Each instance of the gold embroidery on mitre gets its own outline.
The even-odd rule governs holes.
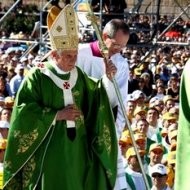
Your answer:
[[[61,26],[57,26],[57,31],[60,32],[61,32],[63,28]]]
[[[64,7],[64,8],[58,15],[55,19],[54,17],[55,21],[51,16],[51,10],[54,10],[52,9],[51,8],[49,14],[48,12],[47,22],[48,24],[50,20],[54,23],[48,25],[49,32],[52,49],[57,50],[74,50],[78,48],[79,39],[78,38],[78,30],[77,19],[76,14],[73,7],[70,5],[68,5]]]

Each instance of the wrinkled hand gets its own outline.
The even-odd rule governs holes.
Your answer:
[[[80,110],[75,106],[77,105],[71,104],[73,105],[69,105],[64,108],[63,109],[58,111],[57,114],[56,120],[69,120],[74,121],[79,118],[82,114]]]
[[[108,60],[104,59],[105,64],[106,68],[106,74],[110,81],[111,79],[112,81],[112,79],[115,75],[117,71],[117,69],[110,59]]]

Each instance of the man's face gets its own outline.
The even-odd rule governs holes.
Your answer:
[[[1,120],[6,121],[10,121],[11,113],[11,111],[7,109],[3,109],[1,113]]]
[[[71,71],[75,66],[77,58],[77,50],[65,50],[60,53],[59,54],[55,52],[55,55],[54,56],[57,63],[57,66],[62,70],[66,72]]]
[[[150,156],[151,162],[155,164],[160,163],[161,163],[161,162],[163,155],[163,151],[159,149],[155,149],[150,152]]]
[[[137,100],[136,98],[136,103],[139,104],[144,104],[145,99],[143,95],[141,95]]]
[[[167,175],[163,175],[155,173],[156,174],[152,174],[152,178],[153,184],[154,185],[159,188],[160,187],[164,187],[162,186],[166,185],[167,177]]]
[[[138,161],[137,156],[130,156],[130,158],[128,160],[128,164],[132,166],[134,168],[140,168],[139,162]]]
[[[156,109],[160,112],[164,109],[164,105],[163,101],[159,100],[156,100],[154,105]]]
[[[135,107],[135,103],[132,101],[128,101],[127,106],[127,113],[132,115]]]
[[[144,121],[139,121],[136,126],[137,126],[137,130],[141,133],[145,134],[146,136],[148,129],[148,122]]]
[[[22,76],[24,75],[24,69],[20,69],[19,71],[19,75]]]
[[[105,43],[109,51],[109,53],[113,55],[114,54],[121,52],[123,48],[125,48],[127,43],[129,39],[129,34],[122,33],[124,32],[122,30],[118,30],[114,38],[111,38],[108,36],[105,37]]]
[[[175,102],[172,100],[168,100],[166,103],[166,107],[168,110],[173,107],[175,106]]]
[[[147,116],[147,120],[148,122],[152,122],[157,121],[158,117],[158,114],[156,110],[152,109],[150,109],[149,111],[148,109]]]
[[[146,140],[144,139],[140,139],[136,141],[136,143],[139,149],[141,150],[145,150],[146,148]]]

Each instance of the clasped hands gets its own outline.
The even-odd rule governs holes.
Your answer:
[[[72,105],[68,105],[61,110],[60,109],[57,113],[56,120],[65,120],[76,121],[82,114],[82,113],[77,107],[75,104],[70,104]]]

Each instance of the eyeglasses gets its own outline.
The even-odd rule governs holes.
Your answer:
[[[126,44],[120,44],[112,42],[113,47],[116,49],[122,49],[126,47]]]
[[[110,37],[108,38],[111,40],[112,46],[116,49],[122,49],[126,47],[126,44],[120,44],[116,42],[116,40]]]
[[[161,178],[167,175],[157,174],[153,174],[152,177],[155,178]]]

